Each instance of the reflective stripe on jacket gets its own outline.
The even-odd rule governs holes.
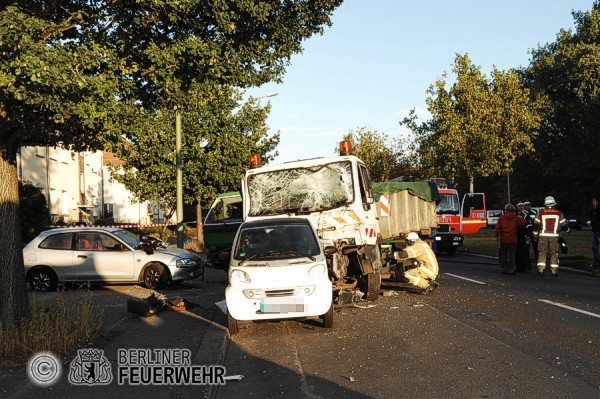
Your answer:
[[[556,209],[552,208],[542,208],[539,212],[534,221],[536,231],[539,237],[559,237],[560,228],[568,225],[568,221],[564,217],[561,212]]]

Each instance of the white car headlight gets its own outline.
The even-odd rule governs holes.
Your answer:
[[[196,262],[192,259],[186,258],[184,259],[178,259],[176,262],[176,267],[183,268],[193,266],[195,263]]]
[[[233,282],[251,282],[250,276],[245,272],[241,270],[232,270],[230,274],[230,281]]]
[[[310,278],[314,278],[322,276],[322,275],[326,274],[326,269],[324,264],[319,264],[314,266],[309,269],[308,274]]]

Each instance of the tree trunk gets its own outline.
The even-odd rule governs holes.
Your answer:
[[[29,314],[29,306],[24,271],[21,230],[19,207],[18,178],[16,164],[16,152],[12,152],[4,147],[0,147],[0,219],[2,223],[0,230],[0,322],[4,327],[11,323],[17,323]]]
[[[474,178],[473,176],[469,176],[469,193],[473,193],[474,191]]]
[[[197,234],[197,240],[198,248],[199,252],[204,252],[205,250],[204,236],[203,231],[202,216],[201,199],[199,198],[197,199],[196,212]]]
[[[167,207],[163,208],[163,214],[165,217],[164,224],[161,231],[161,239],[164,240],[165,234],[166,229],[168,224],[172,217],[175,212],[175,208],[173,208],[169,209],[167,214]]]

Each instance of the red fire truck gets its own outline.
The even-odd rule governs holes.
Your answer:
[[[438,220],[438,229],[436,237],[436,250],[443,251],[452,256],[455,255],[457,248],[463,245],[464,238],[463,234],[471,234],[477,232],[481,227],[486,228],[486,205],[484,193],[468,193],[463,196],[462,203],[457,191],[443,179],[430,179],[437,184],[441,200],[436,209]]]

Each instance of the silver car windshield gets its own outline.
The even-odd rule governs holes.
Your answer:
[[[137,235],[126,230],[118,230],[111,233],[135,249],[139,249],[141,244],[140,238]]]
[[[322,211],[337,208],[353,201],[353,190],[352,169],[350,160],[305,168],[287,169],[248,176],[248,183],[250,198],[250,204],[249,215],[253,216],[292,213],[306,213]]]
[[[234,259],[241,260],[262,259],[286,259],[302,257],[313,257],[319,255],[321,249],[310,225],[287,224],[281,225],[277,225],[267,226],[252,228],[243,228],[240,232],[237,242],[235,246]]]

